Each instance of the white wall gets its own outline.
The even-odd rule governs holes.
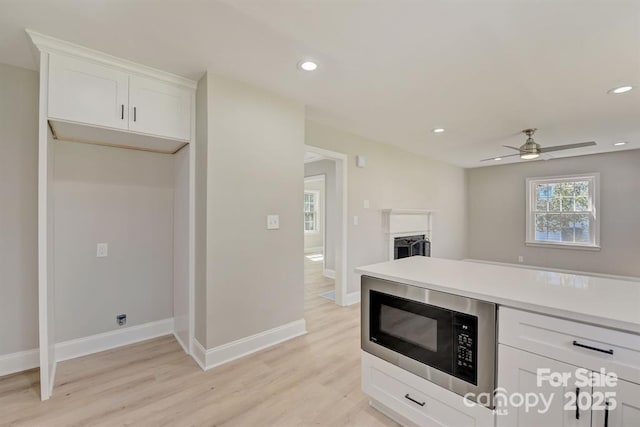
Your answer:
[[[36,348],[38,343],[37,234],[37,170],[38,148],[38,73],[0,63],[0,231],[0,355]]]
[[[468,198],[469,257],[478,259],[502,262],[517,263],[519,254],[523,256],[525,264],[545,267],[640,277],[640,264],[637,259],[640,252],[640,227],[637,222],[640,217],[640,149],[617,152],[544,161],[524,162],[506,165],[472,169],[467,170]],[[601,251],[592,251],[524,246],[525,228],[526,178],[576,174],[600,171],[600,187]]]
[[[463,169],[400,150],[396,147],[367,139],[307,120],[305,137],[306,144],[348,154],[348,243],[348,268],[349,278],[347,292],[357,292],[360,288],[359,277],[353,273],[355,267],[387,260],[387,243],[383,228],[382,209],[393,208],[425,208],[434,210],[432,256],[458,259],[466,257],[466,215],[465,174]],[[356,168],[354,157],[358,154],[366,156],[367,164],[366,168]],[[370,209],[364,209],[362,203],[366,199],[370,201]],[[359,226],[353,223],[353,216],[359,216]]]
[[[325,230],[324,237],[325,259],[324,261],[325,269],[331,270],[335,270],[336,262],[337,242],[337,236],[341,221],[340,202],[338,198],[336,162],[333,160],[324,159],[305,164],[305,177],[320,175],[325,176]]]
[[[237,81],[207,73],[207,134],[206,220],[207,250],[206,259],[207,339],[203,346],[210,348],[298,320],[303,319],[303,266],[300,258],[303,251],[302,229],[304,129],[304,107],[268,92]],[[280,230],[266,230],[267,214],[280,214]]]
[[[56,338],[59,342],[118,329],[116,314],[127,313],[129,326],[173,317],[173,156],[118,148],[56,141],[54,146],[55,262]],[[99,241],[109,244],[108,258],[96,258],[96,245]]]
[[[317,250],[319,247],[321,252],[324,245],[325,223],[325,212],[326,208],[325,197],[325,184],[324,179],[308,180],[305,179],[304,186],[304,192],[308,191],[316,193],[318,196],[316,209],[318,210],[317,221],[317,230],[312,232],[304,231],[304,249],[305,253],[311,252]]]

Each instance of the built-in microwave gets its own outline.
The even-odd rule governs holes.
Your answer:
[[[463,396],[472,391],[471,398],[485,392],[492,396],[495,384],[496,312],[495,304],[414,286],[363,276],[362,281],[362,328],[361,345],[363,350]],[[491,398],[488,406],[494,407]]]

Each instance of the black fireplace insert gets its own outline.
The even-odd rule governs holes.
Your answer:
[[[414,236],[410,236],[396,237],[394,240],[394,259],[404,258],[414,256],[431,256],[431,245],[429,239],[424,235],[416,235]]]

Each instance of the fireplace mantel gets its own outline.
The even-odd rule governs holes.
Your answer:
[[[388,241],[389,255],[389,259],[393,260],[394,240],[397,237],[402,237],[416,235],[424,235],[429,241],[433,242],[432,235],[432,218],[434,211],[426,209],[383,209],[384,231]]]

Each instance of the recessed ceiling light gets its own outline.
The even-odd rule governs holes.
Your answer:
[[[492,160],[496,161],[500,161],[503,159],[501,157],[497,157]]]
[[[435,128],[431,130],[433,131],[431,132],[436,133],[442,133],[446,130],[443,128]]]
[[[608,91],[608,93],[613,94],[620,94],[628,92],[632,90],[633,88],[633,86],[627,85],[623,86],[622,86],[614,88]]]
[[[304,60],[306,61],[302,61],[298,64],[299,68],[305,71],[312,71],[316,70],[318,66],[316,62],[308,60]]]
[[[615,146],[623,146],[627,144],[627,142],[626,142],[622,141],[624,142],[619,142],[612,144]]]

